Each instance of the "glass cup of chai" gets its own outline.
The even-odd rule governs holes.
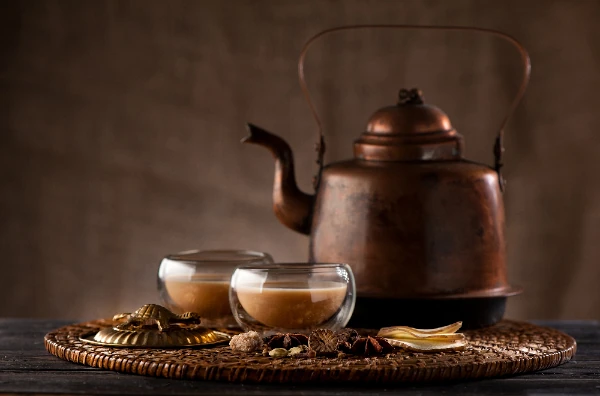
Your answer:
[[[239,266],[232,275],[229,295],[232,312],[237,323],[246,331],[254,330],[266,335],[277,333],[307,333],[318,328],[338,330],[344,327],[350,319],[354,308],[356,298],[354,277],[350,267],[346,264],[328,263],[282,263],[278,264],[251,264]]]
[[[190,250],[166,256],[161,262],[158,273],[158,290],[163,304],[175,313],[194,312],[200,316],[202,325],[213,328],[219,328],[238,327],[237,323],[232,314],[229,301],[229,290],[231,277],[236,267],[243,265],[265,265],[273,262],[272,257],[267,253],[244,250]]]

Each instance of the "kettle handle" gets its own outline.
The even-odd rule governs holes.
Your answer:
[[[352,25],[340,26],[324,30],[311,37],[305,44],[301,52],[298,63],[298,73],[300,85],[311,112],[317,124],[319,137],[316,146],[318,170],[313,180],[315,190],[319,187],[323,165],[323,159],[325,151],[325,144],[322,124],[313,102],[305,80],[304,61],[309,48],[313,43],[323,36],[340,31],[366,29],[387,29],[464,31],[491,34],[506,40],[518,50],[521,57],[523,69],[523,75],[520,86],[500,126],[495,142],[493,151],[494,155],[494,169],[498,174],[500,188],[503,192],[505,185],[505,181],[502,176],[501,169],[503,165],[502,159],[504,151],[503,143],[505,126],[523,97],[529,81],[531,69],[531,64],[528,52],[522,44],[510,35],[496,30],[483,28],[459,26],[406,25],[401,24],[381,25]]]

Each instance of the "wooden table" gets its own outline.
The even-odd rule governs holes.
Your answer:
[[[48,331],[70,323],[66,321],[22,319],[0,319],[0,393],[77,394],[89,393],[106,395],[113,394],[147,395],[152,394],[181,395],[193,394],[226,396],[231,395],[359,395],[401,394],[416,395],[461,394],[467,395],[540,394],[583,394],[600,393],[600,322],[583,321],[553,322],[537,322],[540,324],[556,328],[573,336],[578,341],[578,350],[574,360],[562,366],[535,373],[507,378],[434,385],[385,387],[315,386],[246,385],[211,382],[172,380],[138,376],[106,371],[63,361],[47,353],[43,344],[43,337]]]

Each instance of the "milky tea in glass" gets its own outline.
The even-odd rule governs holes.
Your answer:
[[[231,276],[237,266],[245,264],[266,264],[272,262],[272,258],[266,253],[238,250],[193,250],[170,255],[163,259],[160,266],[158,276],[158,287],[162,302],[175,313],[194,312],[200,315],[202,324],[208,327],[225,327],[238,326],[232,315],[229,302],[229,291]]]
[[[253,330],[264,332],[308,332],[316,328],[325,328],[336,330],[344,327],[350,319],[355,304],[354,279],[350,268],[344,264],[273,264],[264,266],[248,265],[239,267],[232,276],[230,292],[231,309],[239,325],[246,331]]]

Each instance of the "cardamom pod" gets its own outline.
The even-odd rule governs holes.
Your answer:
[[[274,357],[285,357],[288,355],[288,351],[286,349],[282,348],[276,348],[269,351],[269,356]]]

